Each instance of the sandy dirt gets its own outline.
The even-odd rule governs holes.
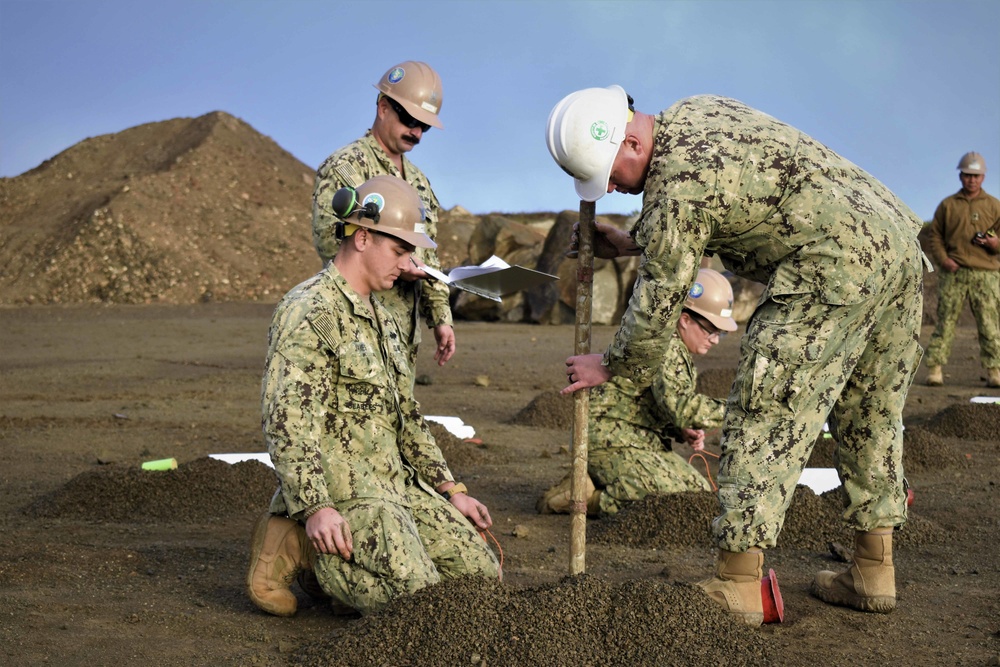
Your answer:
[[[231,465],[205,458],[212,453],[263,451],[257,400],[271,304],[207,304],[193,306],[29,307],[0,309],[0,532],[0,662],[12,665],[681,665],[1000,665],[1000,523],[997,498],[1000,462],[1000,406],[970,404],[971,396],[1000,394],[985,387],[973,328],[962,328],[944,388],[925,388],[922,368],[907,403],[907,478],[915,493],[910,522],[896,536],[898,609],[886,616],[830,607],[807,595],[816,570],[845,567],[837,561],[851,540],[839,525],[836,497],[799,488],[777,548],[768,552],[764,568],[775,568],[785,600],[785,621],[755,630],[739,626],[689,584],[709,574],[714,556],[707,532],[715,501],[709,493],[651,499],[612,519],[589,521],[585,576],[568,578],[569,520],[535,513],[535,499],[568,471],[571,403],[554,394],[563,385],[562,361],[573,349],[573,327],[459,322],[457,357],[445,368],[433,366],[427,346],[421,352],[417,394],[426,415],[456,415],[475,428],[480,444],[461,441],[437,430],[457,476],[491,509],[504,564],[505,581],[457,581],[430,588],[368,619],[343,618],[297,589],[300,611],[292,618],[271,617],[255,609],[243,591],[250,527],[275,487],[270,469],[256,462]],[[713,354],[697,360],[706,392],[724,391],[735,362],[739,337],[730,335]],[[173,472],[142,472],[142,461],[175,457],[181,466]],[[829,466],[833,443],[820,440],[812,463]],[[594,351],[602,349],[614,331],[604,326],[594,331]]]

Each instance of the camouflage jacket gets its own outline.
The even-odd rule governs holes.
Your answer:
[[[697,373],[692,356],[678,334],[674,333],[670,338],[666,351],[650,386],[643,391],[627,378],[616,376],[609,381],[591,389],[589,431],[590,447],[594,450],[618,446],[638,447],[669,450],[671,439],[682,440],[680,428],[721,428],[725,409],[725,401],[697,393]]]
[[[415,189],[424,203],[426,215],[426,234],[436,241],[440,205],[425,175],[403,155],[404,177],[386,154],[369,129],[363,137],[331,154],[317,170],[313,198],[312,228],[314,245],[324,264],[335,255],[339,244],[334,234],[335,224],[338,220],[329,207],[334,193],[342,187],[348,186],[357,187],[377,175],[390,175],[403,178]],[[381,298],[403,325],[409,327],[408,321],[417,315],[413,311],[418,288],[422,293],[419,313],[429,327],[453,324],[449,301],[448,285],[433,279],[416,282],[398,281],[392,291],[382,293]],[[442,268],[435,249],[418,248],[414,254],[424,263],[436,269]]]
[[[412,371],[406,362],[406,351],[394,322],[373,294],[374,315],[331,263],[325,270],[294,288],[279,302],[270,325],[268,353],[262,387],[262,424],[268,450],[280,483],[280,491],[272,504],[272,511],[284,511],[296,518],[315,505],[359,498],[378,498],[405,505],[405,486],[415,473],[430,491],[453,478],[442,455],[419,412],[419,408],[412,395]]]
[[[679,101],[656,118],[651,160],[645,184],[642,211],[631,233],[644,252],[636,285],[621,327],[604,358],[613,375],[625,374],[641,386],[649,384],[704,254],[717,254],[729,271],[767,285],[762,298],[803,293],[829,304],[856,304],[870,297],[880,274],[895,264],[910,261],[922,221],[879,181],[836,153],[792,127],[734,100],[705,95]]]
[[[983,191],[971,199],[960,191],[941,202],[935,212],[927,237],[927,248],[936,264],[940,267],[948,256],[965,268],[1000,271],[1000,256],[970,242],[977,232],[991,231],[1000,235],[1000,201]]]

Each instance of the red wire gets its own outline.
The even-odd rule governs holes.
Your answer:
[[[496,547],[499,552],[499,564],[500,574],[499,576],[502,581],[502,571],[504,560],[504,556],[502,548],[498,541],[488,529],[483,530],[485,531],[480,532],[481,537],[488,543],[486,536],[488,534],[493,541]]]
[[[718,459],[719,455],[713,453],[706,450],[703,450],[698,452],[694,452],[689,459],[689,464],[696,456],[702,459],[705,465],[706,470],[706,474],[711,485],[713,491],[717,491],[718,488],[711,476],[708,462],[704,455],[708,455]]]

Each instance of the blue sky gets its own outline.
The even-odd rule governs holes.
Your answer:
[[[429,62],[444,79],[443,130],[432,130],[409,157],[427,174],[446,209],[459,204],[476,213],[576,209],[579,204],[569,178],[553,162],[544,144],[544,127],[550,109],[565,95],[579,88],[620,84],[634,96],[638,110],[654,113],[691,94],[712,93],[737,98],[803,130],[880,178],[926,220],[940,200],[960,187],[955,166],[968,149],[982,152],[991,168],[983,187],[1000,197],[1000,3],[993,0],[912,1],[882,0],[684,0],[587,2],[555,0],[348,1],[344,0],[0,0],[0,176],[17,176],[85,138],[114,132],[145,123],[221,110],[240,117],[314,169],[331,151],[363,134],[374,116],[375,83],[390,66],[409,59]],[[597,213],[627,213],[639,209],[641,198],[612,193],[598,202]]]

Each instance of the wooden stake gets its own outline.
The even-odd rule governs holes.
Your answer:
[[[574,392],[574,426],[572,446],[572,476],[571,486],[569,575],[575,575],[585,573],[587,502],[589,498],[584,497],[586,486],[585,481],[588,474],[588,447],[589,437],[588,424],[590,388]],[[591,348],[593,272],[593,241],[595,225],[595,203],[581,200],[578,233],[578,263],[574,355],[589,355]]]

